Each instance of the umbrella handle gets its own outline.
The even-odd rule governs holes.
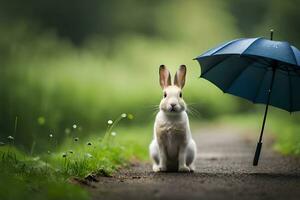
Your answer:
[[[262,146],[262,140],[265,124],[268,111],[268,109],[270,101],[271,94],[273,86],[274,79],[275,75],[276,69],[274,66],[272,70],[273,71],[269,91],[268,90],[267,102],[264,115],[262,127],[259,139],[259,142],[257,144],[256,150],[253,162],[253,166],[257,166]]]
[[[253,166],[257,166],[258,164],[258,162],[260,155],[262,144],[262,142],[258,142],[257,145],[255,154],[253,162]]]

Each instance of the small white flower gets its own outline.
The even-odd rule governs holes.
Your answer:
[[[49,137],[52,138],[53,136],[53,134],[49,134]]]
[[[84,154],[86,155],[86,157],[90,158],[94,157],[89,153]]]
[[[115,132],[111,132],[111,133],[112,136],[116,136],[117,133]]]
[[[12,136],[8,136],[7,139],[12,140],[14,140],[14,137]]]
[[[126,118],[128,116],[126,115],[128,114],[125,113],[121,114],[122,119],[123,118]]]
[[[113,121],[112,120],[108,120],[107,122],[109,125],[113,124]]]
[[[74,128],[72,129],[76,129],[77,127],[77,125],[75,123],[72,127]]]

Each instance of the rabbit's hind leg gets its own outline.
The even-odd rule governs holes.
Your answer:
[[[186,159],[186,164],[192,172],[195,171],[195,166],[194,162],[197,154],[197,148],[195,143],[193,139],[192,138],[187,147],[187,149],[186,154],[187,152]]]
[[[149,147],[150,159],[151,157],[153,165],[152,167],[154,172],[156,172],[160,171],[159,162],[160,162],[159,153],[159,148],[156,140],[152,140],[152,141]]]

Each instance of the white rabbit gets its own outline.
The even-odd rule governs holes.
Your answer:
[[[169,70],[162,64],[159,69],[160,80],[160,84],[163,90],[163,98],[160,103],[160,110],[156,116],[154,127],[154,138],[149,146],[150,156],[153,162],[153,172],[166,171],[172,171],[193,172],[195,169],[194,163],[197,149],[191,134],[188,116],[186,112],[186,105],[182,97],[182,89],[185,83],[186,67],[185,65],[181,65],[174,78],[174,85],[171,84],[171,76]]]

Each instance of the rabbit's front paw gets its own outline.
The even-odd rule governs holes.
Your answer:
[[[157,165],[153,165],[152,170],[153,168],[153,172],[159,172],[160,171],[160,167]]]
[[[153,165],[152,169],[153,169],[154,172],[161,172],[166,171],[166,167],[158,165]]]
[[[185,165],[181,166],[180,166],[178,171],[181,172],[190,172],[190,168]]]

